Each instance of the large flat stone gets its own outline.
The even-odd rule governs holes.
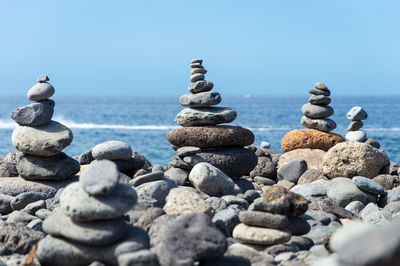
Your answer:
[[[26,126],[39,126],[44,125],[50,122],[53,115],[55,104],[54,100],[44,100],[39,102],[33,103],[29,105],[15,109],[11,115],[12,119],[16,121],[19,125]]]
[[[263,245],[273,245],[288,242],[291,236],[290,232],[267,228],[249,226],[242,223],[235,227],[232,234],[235,239],[245,243]]]
[[[283,138],[281,144],[282,150],[286,152],[291,151],[297,149],[319,149],[325,151],[327,151],[338,143],[345,141],[343,137],[337,134],[324,132],[318,130],[312,129],[296,129],[287,133]]]
[[[224,107],[209,107],[205,108],[187,108],[183,110],[176,116],[175,121],[182,126],[192,126],[209,125],[213,125],[225,123],[229,123],[235,120],[237,115],[236,111],[232,108]]]

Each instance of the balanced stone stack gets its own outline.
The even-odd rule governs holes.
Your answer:
[[[361,129],[364,125],[362,121],[363,120],[367,119],[368,116],[366,112],[362,107],[356,106],[355,106],[347,113],[346,117],[351,121],[347,129],[349,132],[345,135],[346,140],[350,141],[354,141],[363,142],[367,139],[366,133],[363,129],[362,131]]]
[[[38,84],[34,85],[27,93],[28,99],[35,102],[26,106],[16,109],[12,112],[11,116],[18,124],[12,135],[12,144],[21,152],[16,156],[17,166],[17,170],[20,176],[28,180],[61,180],[69,177],[77,173],[80,169],[79,163],[62,152],[62,150],[72,143],[73,135],[70,129],[58,122],[51,120],[54,112],[55,102],[49,98],[53,95],[55,91],[52,85],[48,83],[49,79],[46,75],[38,77]]]
[[[336,123],[332,120],[327,118],[334,114],[334,109],[328,105],[331,103],[330,91],[325,84],[321,82],[317,82],[314,89],[310,89],[308,93],[312,94],[309,99],[309,103],[305,104],[302,108],[302,112],[304,115],[301,120],[302,125],[308,128],[315,129],[326,132],[333,131],[336,127]]]
[[[43,229],[48,235],[38,243],[37,256],[42,265],[88,265],[94,261],[100,261],[108,265],[117,265],[120,255],[149,248],[149,237],[143,229],[128,224],[124,218],[124,213],[133,207],[138,199],[135,190],[128,185],[119,182],[119,172],[116,164],[108,160],[101,160],[93,162],[81,175],[78,182],[72,183],[65,188],[60,197],[60,208],[55,210],[43,223]]]
[[[254,140],[254,135],[250,130],[237,126],[217,126],[218,124],[227,123],[234,121],[237,115],[236,111],[232,108],[224,107],[213,107],[221,102],[221,95],[217,92],[211,92],[214,83],[205,80],[205,75],[207,71],[202,64],[202,59],[192,60],[191,66],[192,70],[190,79],[192,83],[187,87],[191,93],[181,96],[179,101],[181,105],[188,107],[180,112],[176,117],[175,121],[183,127],[183,128],[173,130],[168,133],[167,139],[176,149],[189,146],[200,148],[195,152],[196,158],[186,158],[187,163],[180,157],[176,157],[172,158],[172,166],[189,170],[198,162],[207,162],[217,167],[226,174],[231,177],[239,177],[248,174],[257,164],[257,158],[252,151],[248,150],[242,147],[252,144]]]

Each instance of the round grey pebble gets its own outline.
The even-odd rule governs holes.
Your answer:
[[[109,141],[102,143],[95,146],[92,150],[92,155],[95,159],[99,160],[103,159],[114,160],[127,160],[131,158],[132,156],[132,149],[130,145],[126,143],[119,141]]]
[[[308,169],[308,167],[307,163],[304,159],[298,158],[300,159],[295,159],[282,165],[278,170],[277,173],[278,180],[286,180],[295,183],[297,183],[302,174]]]
[[[43,83],[39,83],[30,88],[27,94],[27,98],[32,101],[38,101],[45,100],[51,97],[55,92],[54,88],[51,84],[44,82]]]

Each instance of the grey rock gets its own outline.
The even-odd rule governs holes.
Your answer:
[[[4,248],[4,253],[9,254],[17,253],[20,254],[25,254],[29,252],[33,245],[35,245],[38,241],[44,237],[44,233],[34,230],[30,229],[25,226],[21,226],[21,224],[0,221],[0,234],[1,244]]]
[[[192,75],[197,73],[206,74],[207,72],[208,71],[204,68],[202,68],[196,67],[198,68],[194,68],[192,69],[190,74]]]
[[[64,213],[75,221],[92,221],[102,219],[111,219],[120,217],[136,203],[137,199],[136,192],[128,185],[122,184],[118,184],[113,193],[106,197],[100,197],[90,196],[77,182],[69,185],[65,188],[60,198],[60,207]]]
[[[214,85],[212,82],[203,80],[202,81],[198,81],[194,83],[191,83],[188,88],[189,92],[193,93],[193,94],[197,93],[210,91],[214,86]]]
[[[165,170],[163,166],[159,164],[154,165],[151,169],[152,174],[153,173],[156,172],[165,172]]]
[[[324,91],[328,90],[327,86],[325,84],[321,82],[316,82],[314,85],[315,88],[320,90],[324,90]]]
[[[160,171],[156,171],[158,172],[154,172],[143,175],[141,175],[132,179],[133,180],[129,181],[129,185],[134,186],[138,186],[142,184],[150,182],[157,181],[163,178],[164,177],[164,173]]]
[[[380,145],[381,146],[379,142],[374,139],[370,138],[366,138],[368,139],[364,142],[367,144],[368,144],[373,147],[377,149],[380,149]]]
[[[190,76],[190,81],[193,83],[199,81],[204,80],[205,76],[203,75],[205,74],[197,73]]]
[[[164,178],[161,180],[145,183],[141,185],[140,185],[135,188],[139,199],[154,199],[156,200],[154,204],[152,205],[155,207],[163,207],[165,203],[165,199],[169,193],[169,191],[173,188],[177,187],[176,183],[174,181],[167,178]]]
[[[298,252],[299,250],[300,249],[296,246],[288,244],[284,243],[286,244],[278,244],[270,246],[265,249],[265,253],[266,252],[276,257],[278,254],[290,252]]]
[[[330,90],[326,89],[328,90],[311,89],[310,88],[309,93],[315,95],[319,95],[330,96],[331,92],[330,94]]]
[[[387,190],[389,191],[384,191],[386,192],[382,195],[381,196],[379,200],[379,206],[383,207],[387,205],[387,204],[391,202],[400,201],[400,191],[392,190]]]
[[[312,240],[306,237],[296,236],[292,236],[288,242],[285,243],[289,245],[294,245],[298,247],[301,250],[310,250],[310,249],[314,244]]]
[[[244,224],[252,226],[256,226],[279,229],[280,228],[285,228],[289,225],[289,221],[287,217],[282,215],[269,213],[268,212],[254,211],[243,211],[239,213],[239,216],[240,222],[244,223]]]
[[[41,83],[49,81],[49,77],[46,75],[41,75],[39,76],[38,76],[37,80],[40,84]]]
[[[50,157],[39,157],[37,156],[19,153],[17,156],[17,169],[20,176],[27,180],[62,180],[72,176],[79,172],[80,168],[79,162],[70,157],[63,153],[58,154]]]
[[[363,108],[359,106],[354,106],[356,107],[352,107],[349,112],[348,112],[346,116],[347,118],[348,119],[353,121],[358,120],[363,120],[367,119],[368,116],[366,112]]]
[[[154,220],[149,230],[150,243],[153,248],[155,244],[159,242],[158,237],[159,239],[160,235],[161,228],[165,226],[175,220],[177,218],[174,216],[166,215],[162,215],[154,219]]]
[[[189,146],[183,146],[185,147],[178,148],[177,152],[177,156],[181,157],[182,158],[186,156],[194,155],[202,151],[201,150],[201,149],[197,147]]]
[[[249,266],[251,265],[250,261],[246,258],[241,256],[224,256],[217,260],[211,260],[205,261],[200,265],[205,266]]]
[[[208,163],[199,163],[192,169],[189,175],[189,180],[193,185],[198,190],[211,196],[217,196],[228,195],[232,193],[234,189],[235,184],[230,178],[217,168]]]
[[[15,198],[15,197],[7,195],[1,194],[0,195],[0,214],[7,214],[12,212],[13,211],[11,203]]]
[[[391,202],[386,205],[382,210],[382,214],[389,220],[398,216],[400,216],[400,201],[394,201],[396,202]]]
[[[336,127],[336,123],[332,120],[328,118],[316,119],[312,119],[305,116],[304,115],[301,119],[301,124],[306,127],[308,128],[315,129],[322,131],[327,132],[334,130]]]
[[[186,108],[176,115],[175,121],[182,126],[190,126],[211,125],[215,125],[223,123],[229,123],[235,120],[237,115],[236,111],[232,108],[224,107],[208,107],[206,108]]]
[[[346,140],[349,141],[353,141],[364,142],[366,139],[366,132],[362,130],[359,130],[355,131],[349,131],[345,136]]]
[[[35,202],[39,200],[44,200],[49,198],[51,196],[47,194],[40,192],[24,192],[15,197],[11,202],[11,206],[13,210],[20,210],[24,208],[30,203]]]
[[[230,245],[227,250],[226,255],[242,257],[247,258],[252,263],[254,263],[251,265],[270,265],[273,261],[273,257],[265,252],[263,252],[257,251],[256,247],[253,247],[253,246],[240,243],[235,243],[231,245]],[[259,263],[261,264],[256,264]]]
[[[329,251],[324,247],[326,246],[319,244],[321,245],[315,245],[309,249],[310,252],[318,257],[326,257],[330,255]]]
[[[130,145],[126,143],[119,141],[108,141],[103,143],[102,143],[95,146],[92,150],[92,154],[95,159],[99,160],[103,159],[114,160],[129,160],[132,156],[132,149]]]
[[[364,191],[369,192],[376,195],[383,195],[385,191],[384,187],[378,183],[374,182],[374,181],[368,178],[360,176],[356,176],[352,178],[352,182],[360,189]]]
[[[79,156],[79,162],[81,165],[85,165],[89,164],[94,160],[95,160],[92,154],[92,150],[90,149]]]
[[[40,209],[35,212],[35,216],[42,220],[46,219],[46,218],[52,214],[52,212],[46,209]]]
[[[354,120],[356,121],[351,121],[347,129],[349,131],[356,131],[362,128],[364,124],[362,121]]]
[[[44,222],[40,219],[36,219],[34,220],[33,220],[27,224],[27,227],[34,230],[39,231],[43,231],[42,225],[43,223]]]
[[[240,222],[238,214],[235,210],[228,208],[218,212],[213,216],[212,221],[212,222],[216,224],[222,222],[225,226],[229,233],[233,233],[232,232],[235,226],[239,224]]]
[[[364,222],[370,224],[387,224],[388,222],[388,221],[381,211],[378,210],[378,211],[372,213],[365,217],[365,219],[363,219]]]
[[[123,254],[119,256],[118,257],[118,265],[121,266],[160,266],[157,255],[152,251],[148,250],[140,250],[135,252]]]
[[[324,225],[327,225],[333,221],[339,221],[337,217],[334,215],[323,211],[317,210],[313,210],[309,209],[302,217],[303,219],[308,220],[312,219]]]
[[[191,68],[203,68],[202,63],[203,62],[194,62],[193,64],[193,61],[190,65]]]
[[[27,224],[33,220],[37,219],[36,218],[36,217],[25,212],[21,211],[14,211],[8,216],[7,221],[7,222],[12,223],[22,223]]]
[[[16,163],[12,162],[0,162],[0,177],[14,177],[18,176],[17,166]]]
[[[225,252],[227,248],[227,243],[224,236],[213,224],[209,216],[197,213],[192,213],[188,214],[182,215],[165,225],[160,230],[158,240],[154,247],[154,250],[157,254],[161,265],[192,265],[195,261],[199,261],[204,259],[211,260],[219,259]]]
[[[309,118],[316,119],[325,118],[330,116],[333,115],[334,111],[334,110],[332,107],[328,106],[312,105],[314,104],[306,103],[308,104],[304,104],[301,109],[303,114],[307,117]]]
[[[209,204],[210,204],[210,206],[216,211],[214,212],[218,212],[222,210],[227,208],[228,206],[227,202],[221,198],[217,197],[209,197],[204,201]]]
[[[353,201],[349,203],[345,208],[347,210],[355,214],[357,214],[365,208],[365,204],[359,201]]]
[[[193,64],[197,63],[202,64],[203,60],[201,59],[192,59],[191,62],[191,64]]]
[[[293,235],[303,235],[307,234],[310,230],[311,228],[307,221],[301,217],[293,217],[289,219],[289,223],[287,227],[287,228],[292,234]]]
[[[296,193],[311,201],[317,197],[322,197],[326,196],[327,192],[326,186],[322,184],[316,183],[306,183],[304,184],[295,186],[290,189],[291,191]]]
[[[161,208],[156,207],[153,207],[149,208],[143,213],[135,224],[135,226],[141,227],[142,228],[147,231],[149,230],[152,225],[154,220],[164,214],[165,214],[164,210]]]
[[[295,183],[297,183],[302,174],[306,171],[308,167],[307,162],[303,159],[298,158],[300,159],[295,159],[282,165],[278,170],[277,173],[278,180],[286,180]]]
[[[336,252],[339,250],[349,242],[352,242],[353,239],[358,236],[365,234],[374,228],[375,227],[368,224],[359,222],[353,222],[343,227],[332,235],[331,239],[329,242],[329,247],[332,251]]]
[[[309,99],[309,103],[315,105],[327,105],[331,103],[331,98],[327,96],[323,95],[311,95],[311,97]]]
[[[88,168],[80,175],[79,182],[82,187],[85,191],[91,195],[96,196],[107,196],[111,194],[115,189],[117,185],[119,180],[120,174],[115,163],[111,161],[107,160],[97,160],[92,162]]]
[[[264,149],[269,149],[270,147],[270,143],[266,141],[262,141],[260,145],[260,148],[266,150]]]
[[[197,155],[190,155],[185,157],[184,156],[183,161],[186,163],[192,167],[193,167],[197,164],[203,162],[205,162],[205,160],[201,157]]]
[[[354,219],[356,216],[354,214],[340,206],[336,203],[333,201],[329,199],[319,199],[314,201],[309,204],[309,209],[314,210],[322,211],[328,213],[333,214],[338,217],[341,218]]]
[[[219,104],[221,101],[221,97],[219,93],[217,92],[203,92],[195,94],[190,94],[182,95],[179,100],[179,101],[182,106],[193,107],[207,107]]]
[[[234,205],[234,204],[242,206],[245,209],[247,209],[249,206],[248,202],[246,200],[236,196],[232,195],[228,195],[220,197],[224,200],[225,200],[228,205]]]
[[[310,232],[303,236],[310,238],[316,245],[325,243],[329,237],[331,235],[335,232],[340,228],[342,227],[340,223],[334,222],[330,223],[332,224],[326,225],[318,225],[311,227],[311,228]]]
[[[133,176],[135,172],[139,169],[147,167],[146,165],[147,165],[146,161],[141,158],[136,158],[132,157],[126,160],[113,160],[113,162],[117,164],[119,171],[129,176]]]
[[[11,118],[16,121],[19,125],[26,126],[34,126],[32,127],[44,125],[50,122],[52,118],[54,110],[55,104],[54,100],[44,100],[42,101],[33,103],[29,105],[13,110],[11,114]]]
[[[43,200],[40,200],[30,203],[23,208],[22,211],[31,215],[34,215],[36,211],[40,210],[38,209],[42,209],[46,208],[46,202]]]
[[[45,100],[51,97],[55,92],[54,87],[50,84],[46,82],[41,82],[37,84],[36,84],[32,87],[29,90],[27,94],[27,98],[32,101],[40,101]]]
[[[187,170],[191,170],[192,166],[191,166],[185,162],[184,162],[182,158],[176,155],[170,159],[169,167],[173,167],[182,169]]]
[[[61,237],[84,244],[91,245],[106,245],[111,244],[122,238],[128,230],[129,226],[123,218],[119,218],[110,220],[105,220],[93,221],[89,223],[74,222],[60,211],[57,211],[43,221],[43,231],[56,237]]]
[[[173,167],[169,169],[164,173],[165,176],[174,181],[178,184],[176,185],[183,185],[185,184],[187,179],[188,179],[189,173],[189,171],[182,169],[174,167]]]
[[[260,176],[255,176],[254,179],[255,182],[260,185],[264,185],[271,186],[275,185],[276,182],[273,180],[272,179]]]

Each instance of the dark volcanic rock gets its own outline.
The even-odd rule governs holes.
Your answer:
[[[250,173],[250,177],[254,177],[258,176],[265,177],[271,179],[276,179],[277,174],[276,165],[270,156],[269,157],[262,156],[264,157],[258,157],[258,162],[256,166]]]
[[[18,176],[17,166],[16,163],[12,162],[0,162],[0,177],[14,177]]]
[[[20,223],[12,223],[4,222],[0,221],[0,239],[1,243],[6,249],[2,252],[10,254],[13,253],[26,254],[31,248],[35,244],[42,238],[44,237],[44,234],[41,232],[33,230],[28,228],[24,225]],[[1,255],[6,255],[5,253]]]
[[[44,125],[50,122],[53,115],[55,104],[54,100],[45,100],[33,103],[23,107],[14,110],[11,115],[12,119],[16,121],[19,125],[28,126],[32,126],[32,127]]]

